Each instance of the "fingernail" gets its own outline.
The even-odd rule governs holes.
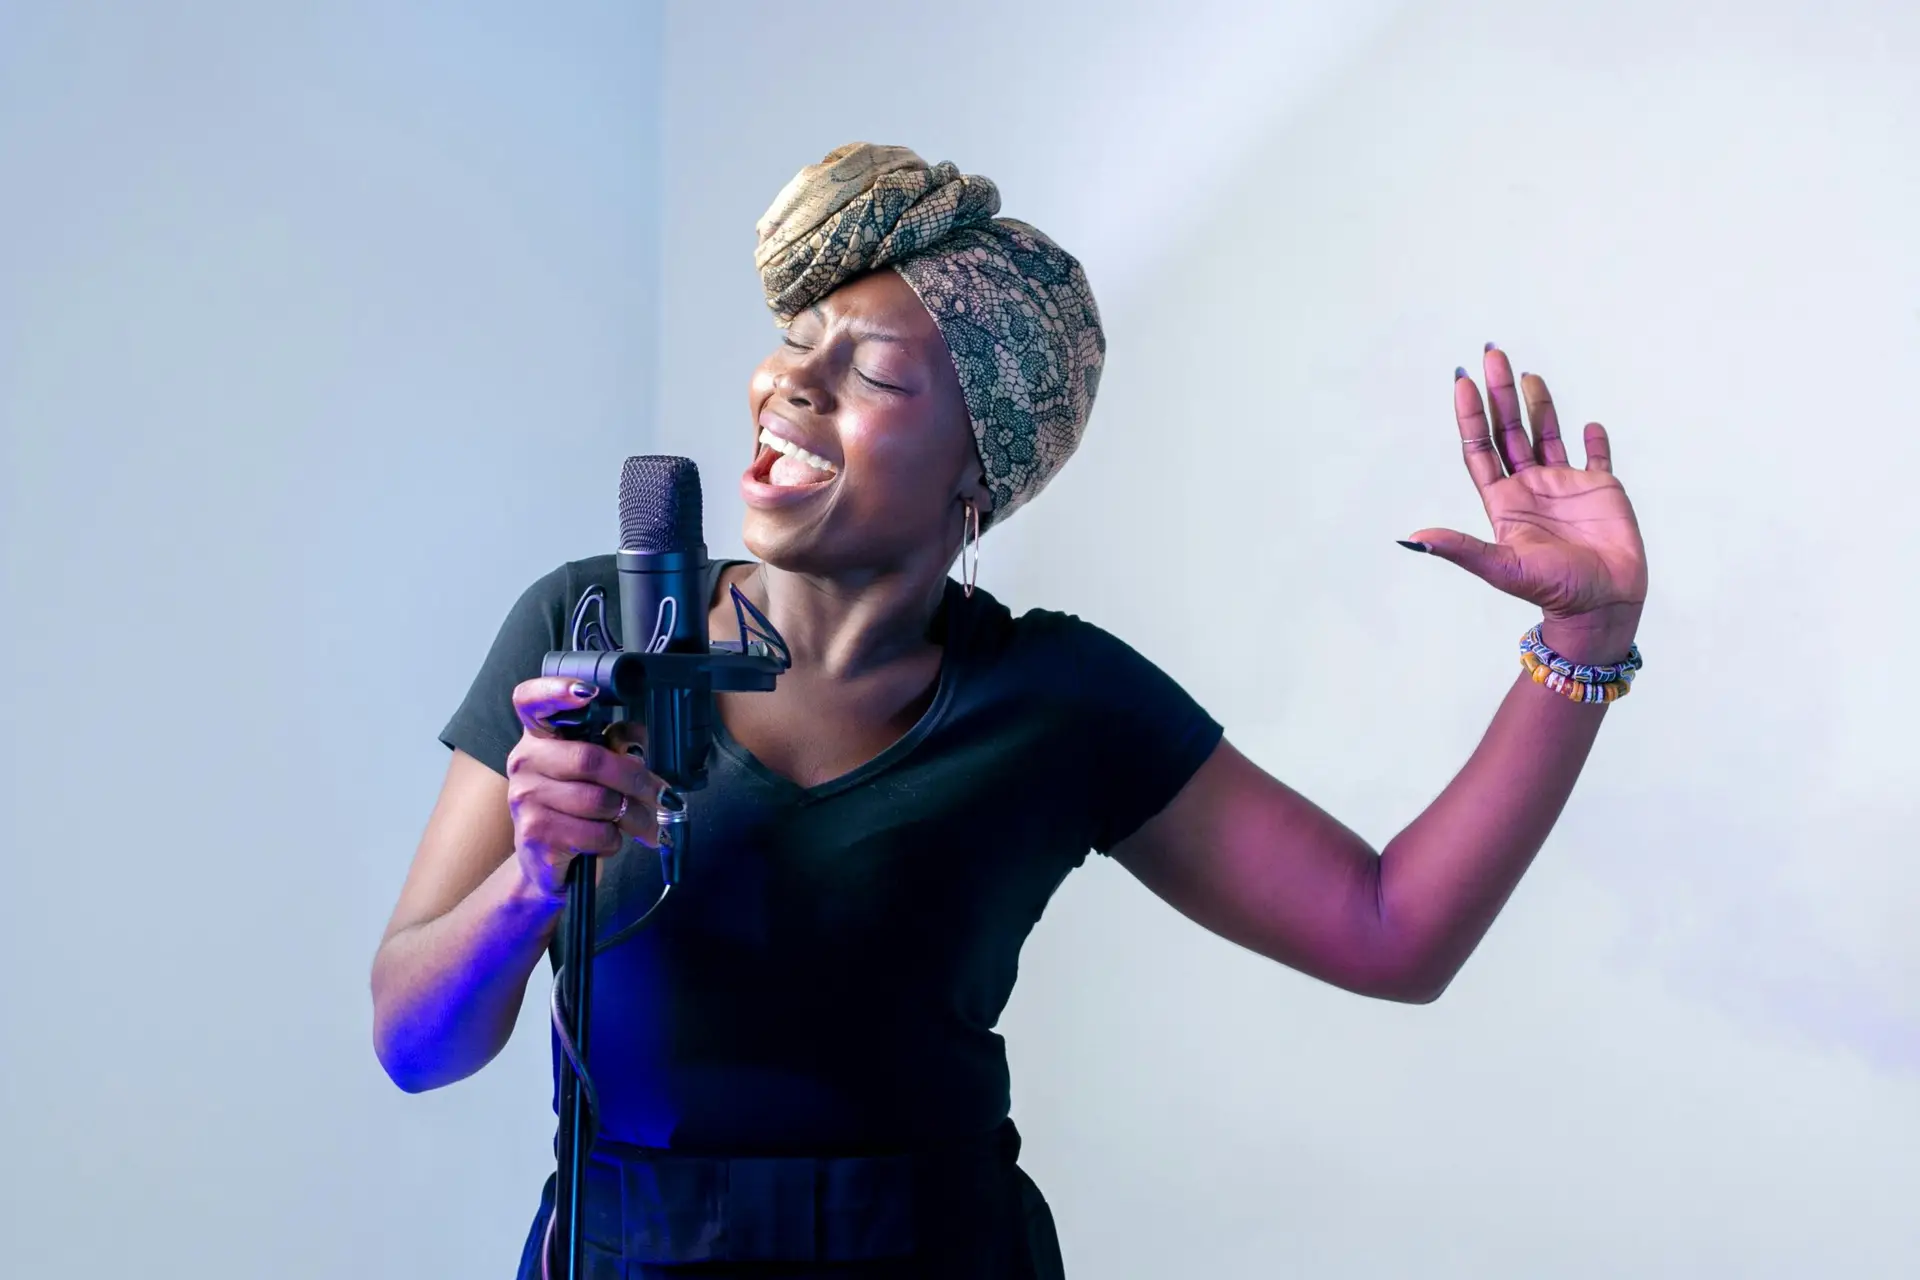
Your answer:
[[[626,747],[625,753],[631,757],[638,759],[644,760],[645,756],[644,749],[641,745],[636,743]]]
[[[1490,341],[1485,344],[1484,352],[1491,352],[1497,349],[1495,342]]]
[[[1454,378],[1456,381],[1467,376],[1464,367],[1456,367],[1454,374]]]
[[[1413,551],[1425,553],[1430,552],[1430,548],[1429,544],[1420,541],[1398,540],[1398,544]]]
[[[595,686],[582,682],[576,681],[571,686],[570,692],[576,697],[584,699],[590,699],[596,696],[598,691]]]

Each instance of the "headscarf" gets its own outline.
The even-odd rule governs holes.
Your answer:
[[[1100,378],[1106,345],[1094,299],[1079,263],[1035,227],[998,216],[998,188],[983,176],[961,174],[951,162],[930,166],[908,148],[855,142],[838,148],[791,179],[759,222],[755,259],[769,306],[782,328],[843,283],[876,269],[890,266],[908,282],[941,331],[958,375],[997,525],[1041,491],[1080,444]]]

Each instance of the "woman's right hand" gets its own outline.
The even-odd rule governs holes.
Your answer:
[[[655,814],[661,783],[640,760],[639,726],[620,722],[607,732],[610,745],[561,738],[548,719],[555,714],[585,706],[594,697],[592,688],[558,676],[525,680],[514,689],[513,701],[524,735],[507,759],[508,802],[513,824],[516,861],[527,882],[556,902],[564,899],[568,867],[576,855],[602,855],[620,852],[632,837],[653,847],[659,838]]]

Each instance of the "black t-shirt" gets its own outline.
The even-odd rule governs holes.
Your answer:
[[[1020,949],[1053,892],[1090,849],[1108,852],[1176,796],[1221,739],[1222,728],[1171,678],[1114,636],[1071,615],[1035,609],[1018,618],[983,590],[969,598],[950,580],[934,631],[944,650],[933,702],[905,737],[851,774],[805,789],[765,767],[716,724],[707,788],[692,794],[683,881],[648,927],[595,956],[590,1059],[604,1137],[641,1146],[743,1153],[897,1150],[985,1132],[1009,1114],[1005,1045],[993,1029],[1013,988]],[[596,585],[618,618],[613,555],[565,564],[530,586],[510,612],[473,685],[440,737],[501,773],[521,731],[510,700],[515,684],[538,675],[545,652],[568,646],[575,603]],[[597,933],[604,939],[646,910],[661,891],[657,858],[634,845],[609,861],[596,902]]]

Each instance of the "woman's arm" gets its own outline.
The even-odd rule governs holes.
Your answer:
[[[506,779],[466,753],[457,751],[373,964],[374,1043],[377,1056],[394,1082],[411,1093],[435,1088],[472,1075],[499,1053],[509,1039],[531,972],[549,943],[564,898],[549,896],[527,879],[513,854],[515,837],[508,804]]]
[[[1474,754],[1439,797],[1377,856],[1359,837],[1223,743],[1170,805],[1112,852],[1134,874],[1191,918],[1240,944],[1348,989],[1388,999],[1425,1003],[1438,997],[1477,946],[1555,823],[1587,758],[1607,705],[1573,703],[1520,674]],[[1631,505],[1612,471],[1611,441],[1599,422],[1584,426],[1585,466],[1572,468],[1545,380],[1528,373],[1517,385],[1507,355],[1490,342],[1484,352],[1488,400],[1461,368],[1451,387],[1462,457],[1496,535],[1493,544],[1444,527],[1420,531],[1402,545],[1457,564],[1497,588],[1543,609],[1542,640],[1574,664],[1610,664],[1626,660],[1648,591],[1644,546]]]
[[[1471,955],[1547,837],[1574,786],[1606,713],[1605,704],[1577,704],[1535,685],[1523,670],[1470,759],[1436,800],[1377,854],[1361,838],[1223,743],[1169,806],[1113,851],[1117,861],[1184,914],[1224,937],[1334,985],[1379,998],[1421,1003],[1437,998]],[[1641,607],[1633,604],[1576,621],[1544,624],[1543,640],[1575,662],[1606,663],[1625,657]]]

